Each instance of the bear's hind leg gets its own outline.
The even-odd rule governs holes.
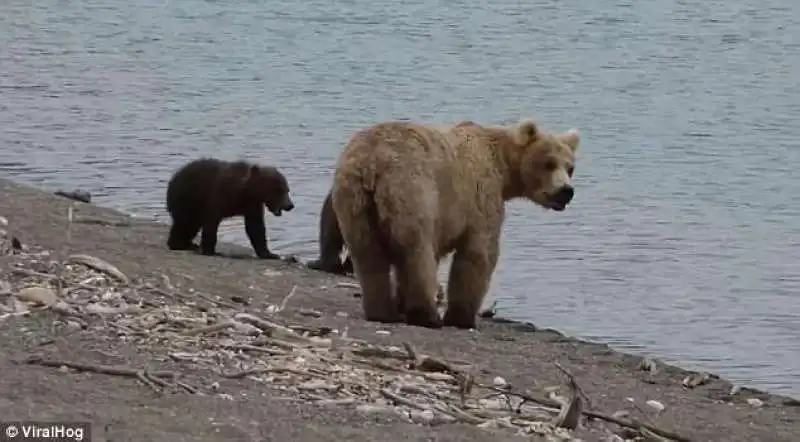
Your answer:
[[[351,249],[351,256],[355,275],[361,285],[362,295],[362,307],[366,321],[390,323],[401,321],[393,297],[392,284],[390,270],[390,264],[388,258],[378,243],[368,237],[362,237],[361,242]]]
[[[194,238],[196,237],[201,228],[201,223],[196,221],[179,218],[174,219],[168,236],[167,245],[169,249],[174,251],[183,250],[191,250],[195,251],[199,248],[197,244],[193,243]]]
[[[497,263],[499,252],[497,240],[476,240],[475,237],[470,237],[456,249],[450,269],[447,287],[448,306],[443,321],[444,325],[460,328],[475,328],[478,314],[489,287],[491,278]]]
[[[436,305],[436,294],[438,289],[437,272],[437,261],[432,245],[429,240],[426,244],[404,251],[398,258],[402,263],[395,268],[395,277],[398,283],[398,302],[404,310],[406,324],[432,328],[439,328],[443,325]]]

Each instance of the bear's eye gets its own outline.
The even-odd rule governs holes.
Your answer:
[[[570,166],[568,169],[568,176],[571,177],[573,176],[574,168],[574,166]]]
[[[555,171],[558,166],[556,161],[551,159],[552,160],[548,160],[545,164],[545,167],[547,171]]]

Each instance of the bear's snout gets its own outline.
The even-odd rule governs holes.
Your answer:
[[[564,210],[574,197],[575,191],[573,186],[569,185],[564,185],[550,197],[551,201],[555,204],[554,205],[553,209],[559,211]]]

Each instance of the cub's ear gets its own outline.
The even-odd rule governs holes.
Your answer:
[[[580,134],[577,128],[572,128],[566,132],[559,135],[559,139],[570,147],[573,153],[576,153],[578,150],[580,142]]]
[[[517,124],[515,128],[513,128],[513,137],[516,144],[522,146],[526,146],[534,141],[539,136],[539,131],[535,122],[531,120],[526,120]]]

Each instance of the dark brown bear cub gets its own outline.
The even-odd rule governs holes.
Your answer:
[[[243,215],[247,236],[257,256],[263,259],[280,259],[278,255],[269,251],[264,220],[264,206],[277,217],[284,211],[290,211],[295,207],[289,195],[289,185],[283,174],[274,167],[255,164],[244,161],[233,162],[210,158],[202,158],[190,162],[176,171],[168,183],[167,196],[167,209],[173,220],[167,243],[170,250],[199,250],[204,255],[215,255],[218,227],[224,219]],[[199,247],[192,241],[202,228],[201,242]]]
[[[344,242],[334,210],[333,209],[330,191],[324,201],[320,216],[319,231],[319,244],[320,254],[319,258],[308,263],[307,267],[316,270],[342,275],[353,274],[353,269],[352,262],[349,255],[342,262],[341,254],[345,246]]]

